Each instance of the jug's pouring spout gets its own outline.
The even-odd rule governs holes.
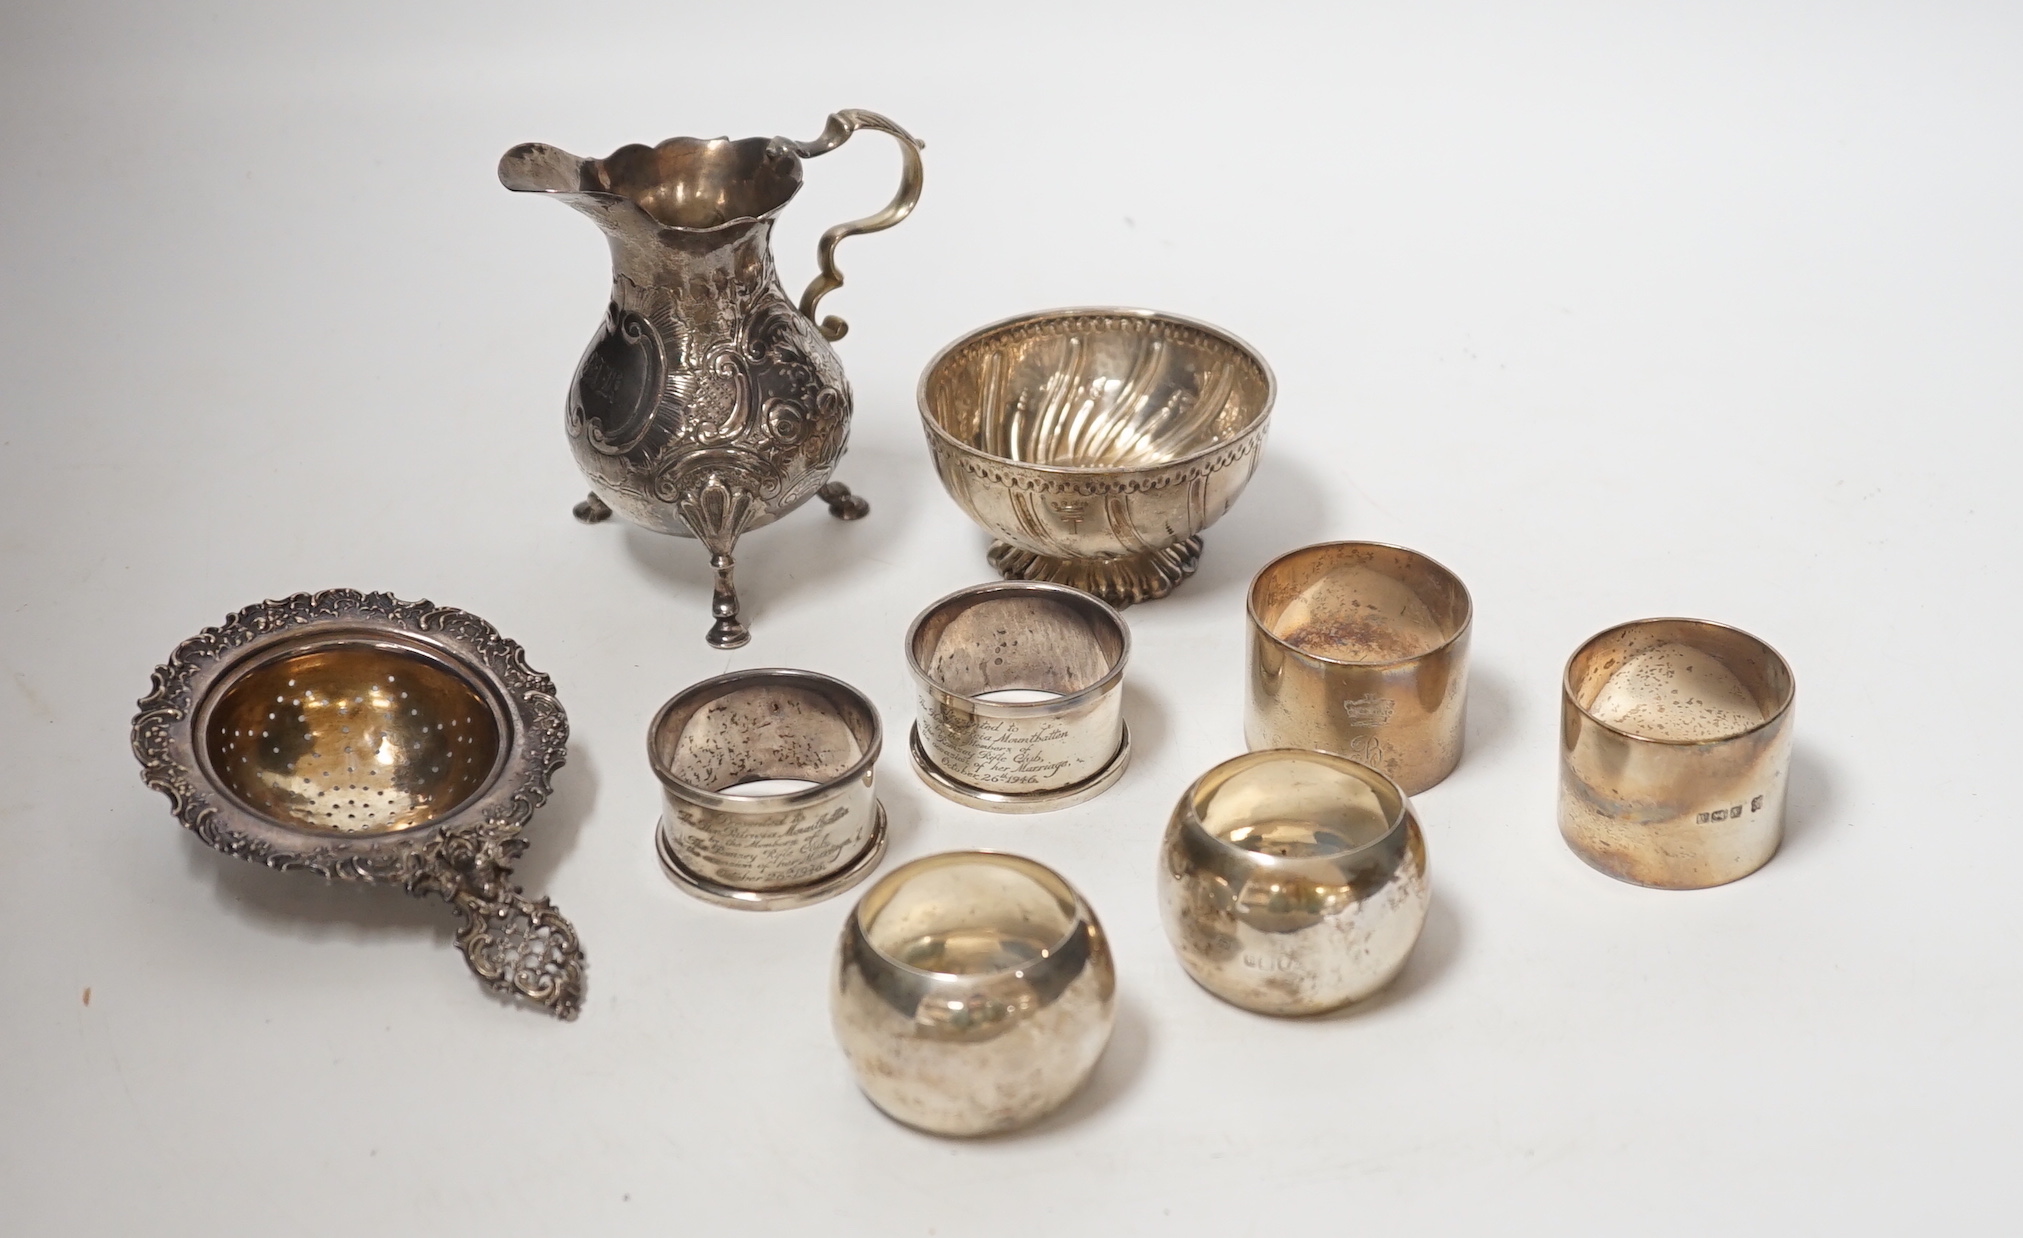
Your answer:
[[[503,187],[516,192],[547,194],[565,202],[597,223],[618,244],[628,235],[643,232],[650,236],[656,225],[646,212],[624,195],[610,191],[597,174],[596,162],[543,143],[523,143],[506,152],[499,162],[498,175]]]
[[[584,159],[544,143],[523,143],[512,148],[501,157],[498,168],[499,179],[506,189],[520,192],[569,193],[591,188],[583,183]]]

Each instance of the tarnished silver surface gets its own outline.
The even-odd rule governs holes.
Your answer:
[[[1767,863],[1780,845],[1791,749],[1795,681],[1787,662],[1766,643],[1737,629],[1702,620],[1667,618],[1626,623],[1592,637],[1570,659],[1563,679],[1559,809],[1560,832],[1574,852],[1595,868],[1628,882],[1667,889],[1698,889],[1738,880]]]
[[[989,325],[951,344],[930,362],[919,383],[918,402],[939,475],[955,502],[998,540],[988,556],[1004,577],[1071,584],[1119,607],[1164,596],[1195,569],[1201,550],[1200,533],[1230,509],[1256,467],[1274,397],[1272,373],[1255,350],[1215,327],[1147,309],[1092,308],[1046,311]]]
[[[509,878],[525,844],[520,831],[550,793],[553,774],[564,762],[568,728],[550,678],[528,668],[521,647],[469,612],[350,590],[331,590],[252,605],[182,643],[154,674],[154,689],[140,702],[131,740],[147,784],[169,796],[176,816],[211,847],[279,869],[306,869],[330,879],[394,884],[450,902],[464,919],[457,939],[473,972],[490,987],[574,1019],[584,998],[584,959],[573,928],[545,898],[529,900]]]
[[[1178,801],[1164,838],[1158,875],[1162,922],[1184,968],[1204,988],[1237,1006],[1274,1016],[1323,1013],[1371,995],[1398,975],[1419,935],[1431,900],[1423,836],[1405,793],[1379,771],[1341,757],[1311,751],[1267,750],[1227,760],[1198,779]]]
[[[756,910],[777,910],[808,905],[850,888],[876,867],[886,846],[886,816],[875,795],[874,768],[882,746],[880,721],[870,701],[846,683],[811,672],[776,668],[739,671],[702,681],[678,693],[657,713],[648,736],[649,759],[663,791],[664,810],[657,831],[657,850],[666,873],[689,893],[720,905]],[[739,791],[740,786],[787,779],[813,784],[796,790]]]
[[[882,115],[855,109],[834,113],[816,140],[671,138],[654,147],[628,145],[601,159],[585,159],[537,142],[514,147],[500,160],[499,177],[509,190],[550,194],[592,218],[609,238],[615,277],[605,322],[580,361],[567,403],[566,426],[577,461],[592,484],[592,495],[574,509],[579,519],[595,523],[616,512],[651,530],[699,538],[717,575],[709,643],[729,649],[748,642],[733,579],[735,545],[742,532],[768,524],[816,495],[841,519],[859,519],[869,505],[829,477],[844,451],[851,406],[849,387],[829,342],[842,338],[848,325],[834,316],[815,322],[818,300],[844,282],[833,256],[841,239],[893,226],[911,212],[922,187],[921,143]],[[802,185],[802,161],[833,150],[859,129],[880,130],[898,139],[904,162],[899,192],[878,214],[828,229],[818,245],[819,272],[797,307],[781,288],[769,242],[774,220]]]
[[[1090,907],[1057,873],[1031,860],[1001,853],[975,851],[938,854],[905,864],[880,880],[861,899],[843,927],[831,992],[832,1025],[863,1091],[885,1114],[930,1133],[954,1136],[986,1135],[1025,1126],[1060,1106],[1087,1080],[1109,1040],[1115,1015],[1115,971],[1106,937]]]
[[[1255,576],[1247,596],[1250,643],[1245,732],[1250,749],[1303,748],[1330,752],[1375,767],[1415,795],[1441,782],[1462,757],[1472,600],[1458,577],[1420,552],[1374,542],[1338,542],[1308,546],[1275,559]]]
[[[956,801],[993,811],[1041,811],[1086,801],[1114,783],[1128,764],[1128,734],[1122,718],[1123,674],[1131,643],[1122,617],[1098,598],[1073,588],[1040,582],[1006,581],[959,590],[929,606],[910,626],[905,643],[919,710],[910,745],[916,769],[935,790]]]

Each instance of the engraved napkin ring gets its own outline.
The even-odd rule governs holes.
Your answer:
[[[1454,573],[1420,552],[1373,542],[1337,542],[1309,546],[1277,558],[1258,573],[1248,592],[1250,647],[1245,732],[1250,749],[1298,748],[1333,753],[1378,769],[1414,796],[1441,782],[1457,765],[1462,755],[1471,599]]]
[[[1039,812],[1087,801],[1115,783],[1129,763],[1130,739],[1122,714],[1122,679],[1130,643],[1128,630],[1114,608],[1081,590],[1044,582],[1006,580],[960,590],[929,606],[908,629],[905,652],[916,684],[918,719],[909,738],[912,760],[921,777],[940,794],[959,803],[996,812]]]
[[[880,722],[872,703],[848,684],[820,674],[791,669],[752,669],[710,678],[680,692],[658,711],[649,734],[649,758],[663,789],[664,809],[657,832],[657,852],[667,875],[691,895],[721,905],[758,911],[802,907],[849,889],[877,866],[887,845],[886,815],[874,791],[874,767],[882,747]],[[787,779],[804,785],[782,791],[755,785]]]
[[[1665,618],[1629,622],[1591,637],[1569,660],[1563,681],[1559,811],[1559,828],[1568,845],[1589,865],[1626,882],[1668,889],[1704,888],[1738,880],[1765,864],[1779,847],[1792,739],[1793,674],[1781,655],[1761,640],[1734,628],[1706,621]]]

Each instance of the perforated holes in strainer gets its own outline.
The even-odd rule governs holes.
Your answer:
[[[246,672],[223,689],[205,735],[210,763],[225,784],[252,809],[289,825],[342,833],[383,833],[423,824],[459,806],[483,786],[500,752],[500,726],[485,698],[472,685],[421,655],[374,644],[319,649],[277,659]]]

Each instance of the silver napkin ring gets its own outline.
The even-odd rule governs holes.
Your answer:
[[[1035,812],[1087,801],[1115,783],[1129,763],[1130,740],[1122,715],[1122,679],[1130,647],[1129,632],[1116,610],[1092,595],[1059,584],[1006,580],[960,590],[932,604],[912,623],[905,641],[919,708],[909,745],[915,769],[935,791],[956,802],[996,812]]]
[[[689,894],[719,905],[758,911],[806,906],[851,888],[878,866],[887,844],[886,816],[874,792],[874,768],[883,743],[877,711],[859,691],[835,679],[807,671],[774,668],[739,671],[702,681],[680,692],[658,711],[648,735],[649,759],[662,787],[664,810],[657,830],[657,850],[665,873]],[[753,785],[786,779],[802,785],[780,789]]]
[[[1596,635],[1580,647],[1566,665],[1562,691],[1559,822],[1563,839],[1585,863],[1624,881],[1665,889],[1699,889],[1738,880],[1766,864],[1780,845],[1791,751],[1795,680],[1789,664],[1765,642],[1737,629],[1703,620],[1660,618],[1625,623]]]

